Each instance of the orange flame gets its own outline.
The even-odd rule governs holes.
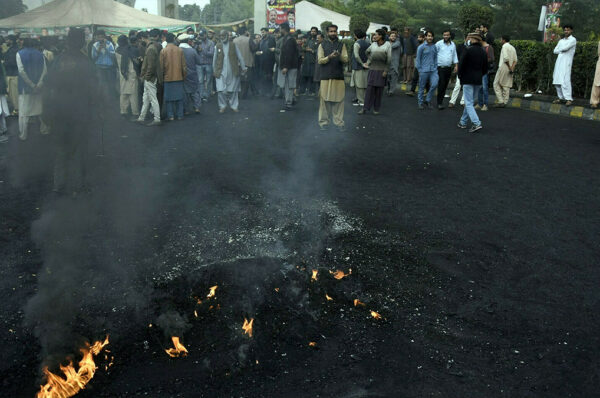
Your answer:
[[[172,340],[174,347],[166,350],[165,351],[169,356],[174,357],[183,357],[187,356],[188,352],[186,348],[180,342],[180,338],[176,336],[172,336]]]
[[[340,270],[336,270],[335,272],[331,271],[329,271],[333,276],[335,279],[340,280],[348,276],[353,272],[351,271],[353,270],[349,269],[349,273],[347,274]]]
[[[103,347],[109,344],[108,335],[104,341],[97,341],[91,347],[87,342],[85,347],[80,350],[83,355],[82,359],[79,363],[79,369],[76,371],[71,361],[68,366],[60,365],[60,368],[66,379],[49,371],[47,367],[44,367],[43,372],[47,379],[47,383],[40,387],[40,391],[37,393],[36,398],[67,398],[75,395],[86,386],[93,377],[97,369],[95,362],[93,357],[99,354]]]
[[[365,306],[365,303],[362,302],[358,299],[354,299],[354,306],[356,307],[360,305],[361,306]]]
[[[317,343],[313,341],[312,341],[307,344],[311,347],[316,347],[317,345]]]
[[[216,285],[212,287],[211,287],[209,292],[207,296],[207,298],[214,298],[216,293],[216,289],[219,287]]]
[[[325,294],[325,296],[328,302],[329,301],[333,301],[333,297],[332,299],[329,295]]]
[[[280,290],[280,288],[274,288],[275,292],[279,292]]]
[[[317,281],[318,271],[319,270],[312,270],[311,282],[313,281]]]
[[[244,319],[244,323],[242,327],[242,328],[244,331],[244,333],[249,335],[249,337],[252,337],[253,329],[253,324],[254,318],[251,318],[249,322],[245,317]]]
[[[370,311],[372,317],[376,319],[382,319],[381,315],[378,313],[374,311]]]

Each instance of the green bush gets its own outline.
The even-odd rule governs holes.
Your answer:
[[[553,52],[556,43],[546,43],[524,40],[512,40],[511,43],[517,51],[518,63],[515,72],[515,88],[519,91],[526,91],[530,92],[541,91],[545,94],[554,95],[556,91],[552,84],[554,66],[557,56]],[[573,95],[578,97],[589,98],[590,93],[593,82],[597,57],[598,42],[578,42],[572,69],[572,77]],[[496,55],[500,53],[499,43],[496,43]]]

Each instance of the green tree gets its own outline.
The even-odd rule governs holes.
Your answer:
[[[227,23],[253,17],[253,0],[211,0],[202,10],[198,21],[204,24],[214,24]]]
[[[22,0],[2,0],[2,6],[0,6],[0,19],[6,18],[25,12],[27,8],[23,3]]]
[[[494,14],[491,7],[471,4],[467,4],[460,7],[458,15],[458,25],[462,30],[465,35],[479,27],[482,24],[487,24],[492,25],[494,21]]]
[[[188,21],[197,22],[201,22],[201,8],[196,4],[187,4],[183,6],[179,6],[179,19]]]
[[[366,15],[362,14],[355,14],[357,15],[352,15],[350,19],[349,28],[350,32],[353,34],[355,30],[359,29],[365,32],[367,31],[369,26],[370,22]]]
[[[564,3],[559,13],[562,15],[561,20],[561,25],[569,23],[574,25],[574,36],[581,40],[588,40],[596,36],[595,33],[600,32],[600,28],[598,25],[598,21],[600,18],[600,1],[596,0],[571,0]]]

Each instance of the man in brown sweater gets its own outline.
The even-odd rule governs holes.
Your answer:
[[[186,63],[183,50],[174,44],[175,37],[172,33],[168,33],[166,37],[167,46],[160,52],[160,66],[162,70],[164,85],[164,100],[166,104],[168,120],[173,121],[176,115],[178,120],[183,120],[184,81],[187,71]]]
[[[157,86],[162,84],[162,73],[160,65],[159,54],[162,47],[158,42],[160,34],[159,29],[154,29],[149,32],[149,37],[141,39],[146,43],[146,50],[143,62],[140,76],[144,84],[143,105],[137,122],[144,123],[148,111],[151,105],[154,119],[148,126],[156,126],[161,124],[160,117],[160,108],[157,96]]]

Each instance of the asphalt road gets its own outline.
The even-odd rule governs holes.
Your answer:
[[[45,353],[29,323],[25,302],[54,289],[43,279],[56,236],[40,238],[32,222],[60,214],[67,235],[82,240],[78,255],[89,253],[122,281],[101,276],[96,284],[105,294],[73,291],[82,313],[94,307],[97,318],[74,313],[71,328],[91,339],[107,332],[114,334],[116,362],[110,373],[100,372],[82,396],[336,397],[594,397],[600,386],[600,247],[600,154],[599,123],[510,109],[479,113],[485,128],[473,135],[457,128],[459,109],[417,111],[416,100],[403,96],[385,98],[381,115],[357,115],[346,96],[346,132],[318,131],[316,99],[301,97],[295,111],[281,113],[279,100],[241,101],[241,112],[218,115],[214,99],[197,115],[156,128],[137,126],[116,118],[105,122],[103,150],[96,129],[91,144],[89,191],[74,198],[51,196],[52,138],[34,134],[26,144],[13,140],[0,148],[0,218],[1,380],[7,396],[33,396]],[[231,309],[220,318],[228,332],[212,341],[180,361],[169,360],[161,351],[166,337],[144,329],[166,309],[156,302],[172,300],[170,307],[182,312],[190,310],[181,297],[204,286],[203,279],[217,279],[248,300],[224,299]],[[256,343],[246,348],[227,326],[243,314],[257,314]],[[298,269],[320,267],[324,274],[334,265],[354,272],[339,285],[325,279],[318,289]],[[280,302],[266,293],[257,298],[243,289],[250,285],[270,290],[288,284],[297,292]],[[224,264],[274,258],[277,266],[244,265],[256,279],[224,271]],[[387,319],[378,324],[344,302],[358,296]],[[201,346],[209,327],[201,322],[183,330],[190,348]],[[130,286],[136,286],[143,311],[128,319],[133,301],[124,298]],[[307,325],[307,338],[319,339],[320,350],[310,350],[288,336],[302,336],[302,324]],[[63,280],[84,282],[104,268],[91,267],[75,278],[65,265]],[[289,323],[286,338],[274,325]],[[335,297],[334,303],[321,302],[324,291]],[[276,269],[289,266],[281,278]],[[41,307],[52,312],[54,302]],[[301,301],[298,291],[310,292]],[[63,225],[49,229],[59,234]],[[270,337],[260,337],[262,327]]]

